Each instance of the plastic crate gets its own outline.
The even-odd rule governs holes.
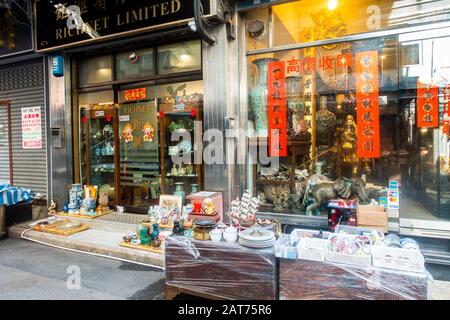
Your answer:
[[[372,265],[371,264],[372,256],[370,255],[354,255],[336,252],[330,251],[328,250],[326,253],[326,261],[339,263],[363,266],[367,267]]]
[[[290,239],[289,235],[283,234],[282,234],[279,239],[277,239],[274,245],[274,252],[276,257],[280,258],[293,259],[297,259],[298,257],[297,248],[293,246],[290,245]]]
[[[298,251],[298,258],[300,259],[316,261],[325,261],[326,254],[327,248],[329,241],[324,239],[308,238],[302,238],[299,243],[297,247]]]
[[[403,271],[416,272],[421,273],[425,271],[425,261],[423,256],[420,250],[398,248],[382,246],[372,246],[371,251],[372,252],[373,266],[378,267],[399,270]]]

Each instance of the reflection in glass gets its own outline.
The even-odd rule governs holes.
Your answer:
[[[153,49],[142,49],[144,50],[139,50],[123,52],[116,55],[116,80],[130,79],[143,78],[148,77],[154,74]]]
[[[166,74],[199,70],[201,70],[201,42],[197,40],[192,41],[188,41],[160,47],[157,48],[158,60],[158,74]]]
[[[108,55],[109,56],[103,56],[90,58],[81,60],[79,64],[79,80],[80,86],[105,82],[112,81],[112,56]]]

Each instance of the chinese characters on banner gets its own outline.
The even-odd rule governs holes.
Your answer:
[[[302,71],[307,74],[314,72],[317,70],[327,71],[328,70],[336,70],[336,68],[344,68],[351,67],[353,62],[353,58],[351,53],[339,54],[334,57],[328,55],[317,58],[315,56],[315,48],[306,48],[304,51],[306,56],[302,59],[294,60],[287,61],[287,71],[288,75]]]
[[[417,126],[420,128],[434,128],[439,126],[439,97],[438,95],[439,91],[438,87],[430,84],[425,84],[418,81],[417,84]]]
[[[378,51],[364,51],[355,54],[356,62],[356,79],[357,119],[357,139],[358,148],[357,152],[359,158],[380,158],[380,134],[379,111],[378,57]]]
[[[130,101],[146,99],[147,97],[147,93],[146,88],[135,88],[137,89],[125,90],[124,97],[125,95],[125,101]]]
[[[41,106],[35,107],[21,108],[22,122],[22,149],[41,149],[43,146],[42,139],[41,116]]]
[[[284,62],[271,62],[268,66],[268,129],[269,156],[278,156],[280,157],[287,156],[287,128],[286,117],[287,119],[286,108],[287,104],[286,97],[285,65]]]

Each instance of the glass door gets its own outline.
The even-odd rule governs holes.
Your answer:
[[[158,144],[159,140],[157,116],[154,87],[134,87],[119,91],[119,126],[120,148],[120,201],[121,205],[125,206],[126,210],[147,212],[149,205],[157,204],[159,200],[161,178],[159,160],[159,149]]]

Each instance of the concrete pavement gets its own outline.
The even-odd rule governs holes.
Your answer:
[[[0,242],[0,300],[5,299],[83,299],[94,300],[98,299],[107,300],[134,299],[145,300],[164,299],[164,272],[158,269],[105,258],[67,251],[17,239],[7,239]],[[429,299],[436,300],[450,300],[450,266],[427,265],[427,269],[436,280],[428,281]],[[78,271],[80,283],[77,287]]]
[[[158,269],[89,255],[61,250],[22,240],[8,239],[0,241],[0,299],[106,299],[141,299],[146,300],[163,299],[164,283],[164,272]]]

